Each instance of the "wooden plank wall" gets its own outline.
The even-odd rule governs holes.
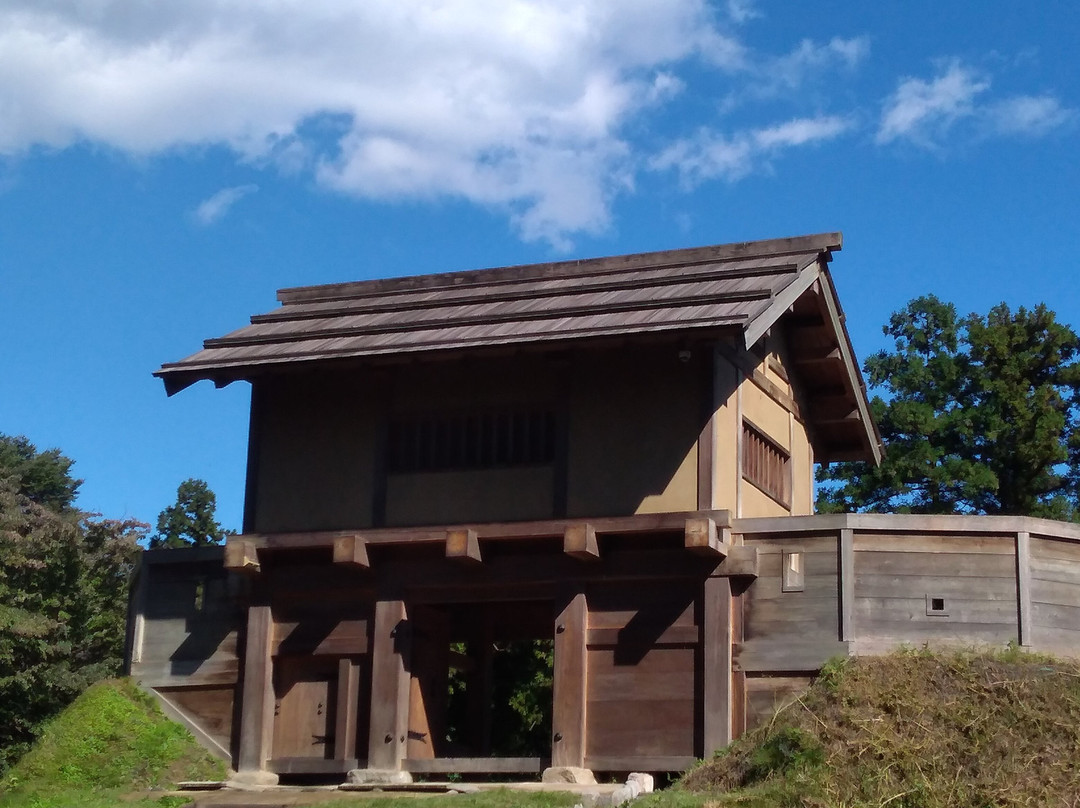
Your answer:
[[[611,766],[615,759],[624,760],[626,770],[635,768],[634,761],[657,756],[698,756],[701,704],[697,680],[699,648],[698,599],[695,585],[690,581],[679,584],[652,583],[647,587],[633,586],[595,585],[589,588],[588,601],[586,728],[586,766],[603,770],[621,770],[622,766]]]
[[[905,642],[911,644],[951,642],[1002,644],[1018,640],[1016,545],[1015,536],[936,533],[929,535],[876,532],[854,532],[854,627],[857,640]],[[940,598],[945,606],[942,614],[929,614],[927,598]]]
[[[1031,611],[1032,645],[1039,649],[1074,657],[1080,656],[1080,544],[1032,536],[1030,540],[1030,556],[1029,563],[1031,579],[1030,595]]]
[[[138,647],[132,650],[131,673],[146,686],[160,688],[181,686],[194,687],[235,687],[238,675],[238,638],[244,622],[248,583],[242,576],[226,573],[220,559],[204,562],[161,564],[148,564],[143,567],[147,596],[142,617],[143,626]]]
[[[838,553],[839,537],[835,534],[802,534],[785,536],[745,535],[744,544],[757,548],[759,561],[758,577],[748,588],[743,597],[744,641],[736,650],[735,664],[750,676],[758,672],[799,672],[816,670],[825,660],[845,650],[839,641],[839,596]],[[803,591],[782,592],[782,565],[784,552],[802,552],[804,574]]]

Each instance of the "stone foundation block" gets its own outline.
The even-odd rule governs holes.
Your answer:
[[[347,775],[347,782],[351,784],[368,785],[408,785],[413,783],[412,775],[408,772],[397,770],[365,769],[351,769]]]
[[[563,783],[589,785],[595,785],[596,781],[592,771],[588,769],[576,767],[548,767],[542,774],[542,783]]]

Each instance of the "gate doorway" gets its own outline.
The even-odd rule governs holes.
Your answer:
[[[415,772],[519,772],[540,771],[549,764],[551,744],[553,638],[554,621],[551,601],[515,601],[472,604],[416,605],[409,610],[412,627],[410,714],[406,768]]]

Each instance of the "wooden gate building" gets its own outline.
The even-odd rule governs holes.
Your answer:
[[[880,459],[880,444],[828,268],[841,236],[827,234],[639,255],[282,290],[279,308],[158,372],[170,395],[197,381],[252,384],[244,531],[221,548],[146,551],[130,619],[132,673],[237,770],[324,775],[358,768],[428,772],[535,772],[551,764],[615,772],[676,770],[724,745],[838,653],[856,653],[908,639],[1069,644],[1080,579],[1073,581],[1074,528],[1041,521],[812,515],[814,462]],[[536,757],[498,757],[491,749],[491,643],[550,639],[554,653],[551,751]],[[447,741],[447,678],[451,669],[467,671],[472,723],[457,744]],[[943,574],[928,559],[964,562]]]

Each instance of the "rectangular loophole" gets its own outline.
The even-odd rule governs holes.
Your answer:
[[[802,551],[789,551],[785,550],[782,555],[783,559],[782,592],[800,592],[804,590],[804,555]]]
[[[936,595],[926,594],[926,612],[927,616],[949,616],[946,599],[940,595]]]

